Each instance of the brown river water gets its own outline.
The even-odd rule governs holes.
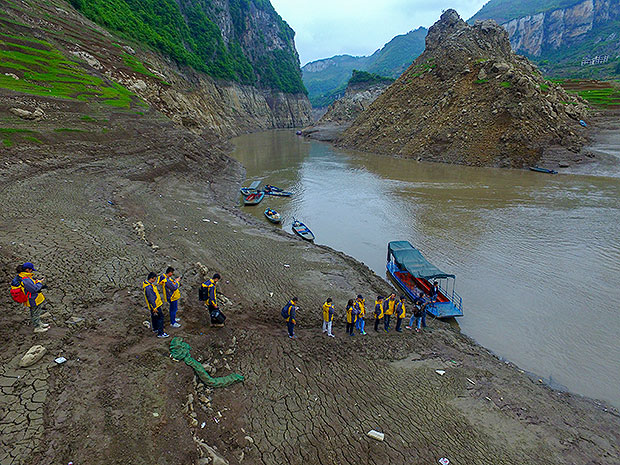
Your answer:
[[[290,232],[293,217],[304,221],[316,236],[316,242],[340,250],[363,262],[381,276],[386,276],[385,268],[387,243],[392,240],[407,240],[420,249],[433,264],[456,275],[456,290],[463,297],[464,315],[458,322],[463,332],[493,352],[544,379],[554,387],[607,401],[620,408],[620,176],[549,175],[525,171],[467,167],[420,162],[348,151],[297,136],[291,131],[275,131],[236,137],[233,155],[247,170],[246,185],[256,179],[294,192],[293,198],[266,197],[260,205],[241,209],[267,222],[262,212],[269,206],[283,214],[283,229]]]

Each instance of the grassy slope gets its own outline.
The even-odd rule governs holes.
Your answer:
[[[70,0],[74,7],[90,19],[125,37],[140,41],[169,56],[178,62],[218,78],[249,84],[255,84],[292,93],[305,92],[299,69],[298,59],[295,53],[277,49],[271,51],[268,41],[260,31],[254,31],[259,38],[252,46],[252,50],[243,50],[241,39],[246,30],[257,26],[252,24],[249,12],[255,8],[272,18],[278,31],[279,40],[287,44],[290,50],[294,50],[294,33],[276,12],[268,0],[229,0],[232,22],[232,39],[226,44],[218,27],[210,17],[214,12],[212,2],[163,0]]]

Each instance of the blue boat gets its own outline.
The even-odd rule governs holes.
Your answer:
[[[292,196],[292,192],[285,191],[282,189],[278,187],[266,184],[263,188],[263,192],[268,195],[285,197],[289,197]]]
[[[239,190],[243,196],[249,196],[247,195],[258,193],[261,182],[262,181],[253,181],[249,187],[243,187]]]
[[[532,171],[550,174],[558,174],[558,172],[554,170],[540,167],[536,166],[531,166],[528,168]]]
[[[393,241],[388,243],[387,271],[390,276],[407,295],[410,299],[415,300],[419,299],[419,295],[431,296],[431,281],[437,281],[439,285],[439,291],[434,302],[426,307],[426,311],[437,318],[450,318],[463,316],[462,299],[455,291],[455,275],[443,272],[425,259],[419,250],[414,247],[407,241]],[[451,292],[447,291],[451,286]],[[445,280],[445,284],[441,282]]]

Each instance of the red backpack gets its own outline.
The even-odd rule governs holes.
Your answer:
[[[11,286],[10,293],[12,300],[18,303],[22,304],[26,302],[28,300],[24,290],[23,284],[19,286]]]

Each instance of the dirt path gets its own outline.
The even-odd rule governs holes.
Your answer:
[[[0,234],[1,285],[6,289],[16,262],[32,259],[47,278],[49,308],[56,321],[48,333],[33,335],[26,313],[0,294],[4,317],[0,323],[3,349],[0,353],[0,464],[160,464],[203,463],[223,457],[230,463],[283,464],[384,464],[435,463],[442,456],[457,464],[620,464],[619,413],[592,401],[552,391],[496,358],[446,324],[433,321],[429,332],[345,337],[341,314],[335,328],[339,337],[327,340],[320,335],[320,303],[331,295],[341,313],[345,300],[361,292],[368,298],[387,291],[387,284],[363,265],[329,248],[311,245],[241,214],[235,206],[242,169],[210,144],[180,131],[155,115],[140,116],[122,113],[107,115],[105,136],[79,133],[39,145],[11,147],[0,158],[0,194],[4,202]],[[184,273],[180,317],[184,327],[170,330],[191,344],[193,355],[220,376],[236,371],[246,376],[246,383],[215,391],[196,383],[188,367],[169,358],[168,341],[156,339],[141,323],[147,319],[140,284],[148,270],[162,271],[169,264]],[[209,328],[204,310],[196,298],[199,280],[196,261],[223,275],[220,291],[231,301],[223,307],[229,318],[222,331]],[[299,339],[291,341],[286,336],[278,309],[295,293],[301,300]],[[34,343],[44,344],[49,353],[32,368],[17,370],[18,359]],[[77,126],[85,109],[59,106],[58,120],[41,124]],[[365,435],[370,428],[384,431],[387,440],[378,443]],[[142,240],[132,226],[140,220],[146,229]],[[60,354],[69,360],[61,366],[52,361]],[[66,322],[72,317],[84,319],[74,324]]]

